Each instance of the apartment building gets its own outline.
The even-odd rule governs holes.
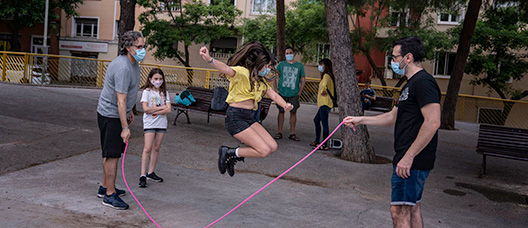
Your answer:
[[[79,7],[77,11],[79,15],[71,18],[61,17],[61,29],[58,44],[59,54],[64,55],[103,59],[113,59],[117,54],[117,30],[120,14],[120,6],[118,0],[111,1],[107,0],[85,0],[83,5]],[[425,69],[436,78],[442,91],[446,92],[456,53],[456,48],[447,52],[437,52],[434,59],[423,63]],[[239,33],[231,37],[214,40],[209,44],[195,44],[189,47],[189,53],[198,53],[199,48],[204,45],[208,46],[214,57],[225,62],[232,52],[244,42],[244,38]],[[242,13],[241,18],[255,18],[264,13],[270,14],[275,8],[276,0],[230,0]],[[443,12],[436,12],[431,15],[436,24],[436,30],[445,31],[460,24],[465,13],[464,8],[449,13]],[[395,85],[399,80],[399,76],[394,74],[390,68],[390,60],[387,53],[383,50],[372,50],[371,55],[377,67],[383,71],[385,80],[389,86]],[[372,80],[374,84],[381,84],[374,75],[373,70],[365,56],[355,53],[354,58],[358,72],[358,81],[363,82],[367,80]],[[387,30],[401,25],[407,22],[409,15],[409,10],[397,11],[390,9],[382,16],[395,15],[397,20],[391,21],[389,27],[380,30],[377,39],[387,38]],[[468,83],[475,77],[471,75],[464,75],[460,91],[461,94],[488,96],[488,89],[478,85],[472,85]],[[144,63],[172,65],[180,65],[176,60],[170,59],[156,60],[152,55],[152,50],[148,50]],[[320,78],[317,69],[317,61],[305,63],[307,76],[313,78]],[[190,55],[190,65],[194,67],[211,68],[197,55]],[[318,56],[329,56],[330,48],[329,44],[319,44]],[[170,9],[165,9],[176,13],[181,12],[181,6],[189,0],[173,0],[175,6]],[[528,78],[516,83],[515,87],[524,88],[528,86]],[[145,9],[141,7],[136,7],[136,19]],[[217,4],[217,0],[202,0],[207,4]],[[135,30],[140,30],[141,24],[136,20]],[[284,4],[289,5],[296,0],[286,0]],[[297,56],[296,59],[300,60],[302,56]],[[184,48],[181,43],[178,48]],[[359,20],[368,20],[366,17]],[[356,19],[350,17],[350,21]]]

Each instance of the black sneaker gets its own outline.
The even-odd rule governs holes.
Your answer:
[[[154,181],[159,182],[163,182],[163,178],[160,177],[155,174],[155,172],[153,172],[151,173],[146,175],[147,178]]]
[[[141,176],[139,180],[139,187],[144,188],[148,187],[147,186],[147,177],[145,176]]]
[[[238,157],[234,156],[236,157],[231,157],[228,159],[228,163],[227,170],[228,173],[231,177],[234,176],[235,173],[234,166],[237,162],[237,161],[241,161],[244,162],[244,157]]]
[[[110,207],[114,209],[123,210],[125,210],[129,208],[129,205],[122,200],[116,193],[111,194],[113,195],[107,196],[105,193],[102,203],[104,205]]]
[[[97,196],[99,198],[103,198],[106,194],[107,189],[101,186],[100,187],[98,191]],[[126,193],[126,191],[119,189],[115,188],[116,192],[118,195],[119,196],[124,196]]]

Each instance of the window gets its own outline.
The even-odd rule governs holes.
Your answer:
[[[318,45],[318,49],[316,58],[316,63],[318,63],[321,59],[326,58],[330,59],[330,44],[320,43]]]
[[[160,6],[163,11],[178,12],[182,11],[181,10],[181,0],[161,0],[160,2]]]
[[[403,25],[403,26],[407,25],[409,11],[403,9],[397,10],[390,8],[390,16],[389,25],[398,27]]]
[[[229,37],[230,38],[225,38],[213,40],[211,42],[211,56],[218,58],[223,58],[227,59],[228,58],[236,51],[237,45],[237,38]]]
[[[436,76],[441,76],[450,77],[453,68],[456,55],[456,53],[438,52],[435,53],[434,74]]]
[[[275,12],[276,6],[276,0],[251,0],[251,13],[260,14],[264,13],[268,13]]]
[[[235,5],[235,0],[209,0],[209,4],[212,5],[217,5],[222,1],[227,1],[231,3],[233,5]]]
[[[75,36],[80,37],[84,37],[97,38],[98,36],[98,19],[96,18],[74,18],[75,24]]]
[[[462,12],[454,12],[450,13],[444,12],[442,12],[438,14],[438,24],[450,24],[459,25],[462,20]]]

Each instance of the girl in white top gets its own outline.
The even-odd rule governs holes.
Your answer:
[[[143,117],[144,135],[144,147],[142,155],[142,160],[139,186],[144,188],[147,184],[147,178],[157,182],[161,182],[164,180],[154,172],[163,138],[167,128],[167,114],[171,112],[171,105],[169,95],[166,89],[165,78],[161,69],[155,68],[150,71],[150,72],[144,86],[142,87],[143,91],[141,101],[144,113]],[[148,174],[147,171],[147,164],[148,166]]]

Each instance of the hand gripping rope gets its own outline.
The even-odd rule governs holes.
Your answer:
[[[344,123],[344,121],[342,121],[331,133],[323,142],[318,145],[315,149],[300,160],[291,167],[278,176],[267,184],[251,195],[232,209],[224,215],[205,227],[206,228],[210,227],[224,218],[245,203],[250,199],[279,179],[286,174],[305,160],[310,156],[334,134]],[[126,143],[125,150],[123,155],[122,166],[122,172],[124,181],[127,188],[133,197],[140,206],[145,213],[157,227],[161,228],[152,218],[137,199],[129,187],[126,180],[124,170],[124,164],[128,143]],[[355,132],[355,129],[352,125],[352,127]]]

